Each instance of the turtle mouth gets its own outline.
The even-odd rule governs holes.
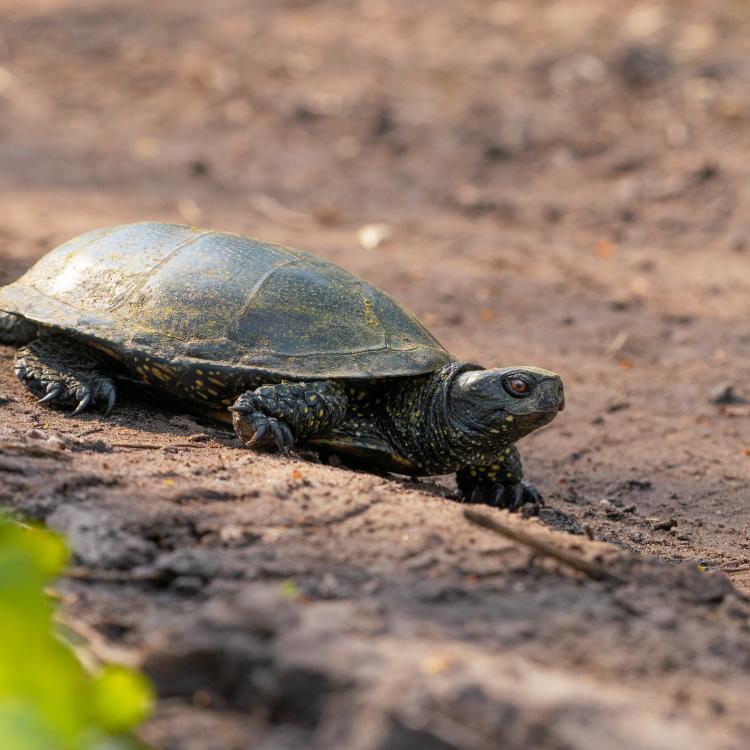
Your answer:
[[[551,383],[544,383],[539,386],[540,392],[537,403],[538,410],[544,412],[554,412],[563,411],[565,407],[565,397],[562,382],[558,381]]]

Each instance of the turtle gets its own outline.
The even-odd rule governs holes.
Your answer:
[[[73,406],[72,416],[93,408],[109,415],[115,404],[119,378],[128,378],[171,398],[188,409],[231,423],[243,444],[251,449],[287,452],[295,446],[365,469],[416,477],[455,474],[461,499],[514,509],[540,506],[540,493],[525,480],[516,443],[521,437],[550,422],[565,405],[562,378],[548,370],[527,366],[488,368],[455,359],[402,304],[381,290],[330,262],[305,252],[230,233],[161,222],[145,222],[98,229],[83,234],[47,253],[18,280],[0,289],[0,341],[16,344],[15,371],[20,381],[46,405]]]

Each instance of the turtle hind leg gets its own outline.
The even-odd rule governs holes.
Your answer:
[[[116,392],[113,380],[106,373],[108,361],[105,356],[64,336],[49,336],[36,339],[17,351],[15,361],[15,372],[20,381],[39,398],[39,403],[76,405],[71,417],[95,406],[101,407],[105,415],[111,411],[116,401]]]
[[[38,330],[37,326],[23,318],[13,314],[4,312],[0,312],[0,344],[24,344],[36,338],[38,334]]]
[[[289,451],[297,440],[327,433],[344,420],[347,409],[347,398],[344,387],[332,381],[317,381],[313,382],[285,383],[263,386],[253,391],[245,391],[230,408],[233,414],[233,424],[238,435],[247,447],[269,450]]]

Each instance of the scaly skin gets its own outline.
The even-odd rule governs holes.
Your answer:
[[[268,383],[242,393],[230,408],[235,430],[248,448],[289,451],[297,442],[332,454],[338,451],[363,466],[417,476],[456,473],[457,484],[466,501],[516,509],[526,504],[526,510],[535,513],[542,501],[537,491],[523,479],[522,464],[514,442],[551,419],[563,404],[562,385],[555,374],[529,367],[515,370],[483,370],[476,365],[455,362],[429,374],[407,378],[344,382],[326,381]],[[116,364],[105,354],[63,335],[52,335],[34,339],[16,353],[16,375],[44,403],[77,404],[73,415],[98,404],[108,414],[117,398],[110,374]],[[168,394],[186,377],[192,385],[180,396],[201,405],[217,401],[212,369],[185,370],[181,381],[167,381],[161,385]],[[29,323],[0,317],[0,340],[29,336]],[[528,380],[530,391],[517,399],[508,390],[506,381],[519,375]],[[162,379],[148,379],[145,361],[130,371],[156,387]],[[206,388],[199,398],[194,392]]]
[[[551,418],[550,410],[515,414],[496,409],[489,422],[462,414],[451,397],[453,390],[464,386],[456,381],[462,373],[477,373],[477,365],[453,363],[433,373],[423,376],[396,380],[386,387],[358,387],[354,383],[346,390],[341,384],[330,381],[265,386],[242,395],[233,407],[235,428],[247,446],[289,450],[296,439],[336,451],[337,441],[350,458],[368,450],[367,460],[380,468],[415,475],[434,475],[457,471],[457,483],[467,501],[517,509],[526,504],[530,512],[537,512],[542,500],[539,493],[523,479],[522,465],[515,441]],[[311,409],[311,398],[319,405],[317,413]]]
[[[31,392],[40,397],[39,403],[75,405],[72,415],[76,415],[92,407],[101,406],[107,415],[115,405],[116,395],[114,383],[105,373],[110,364],[104,356],[85,346],[78,345],[65,336],[50,336],[36,339],[17,351],[15,359],[15,371],[18,378]]]
[[[347,399],[344,387],[340,384],[332,381],[316,381],[308,383],[302,382],[268,385],[243,393],[230,408],[233,413],[233,423],[238,434],[246,446],[271,450],[275,448],[286,451],[293,447],[295,441],[310,436],[327,433],[344,419],[347,409]]]

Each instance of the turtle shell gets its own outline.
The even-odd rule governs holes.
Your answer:
[[[139,223],[95,230],[79,236],[48,253],[15,283],[0,289],[0,310],[16,314],[52,329],[77,335],[127,363],[150,355],[182,371],[204,364],[278,378],[329,378],[350,379],[407,376],[430,372],[454,360],[409,311],[388,295],[334,264],[306,253],[236,235],[165,223]]]

